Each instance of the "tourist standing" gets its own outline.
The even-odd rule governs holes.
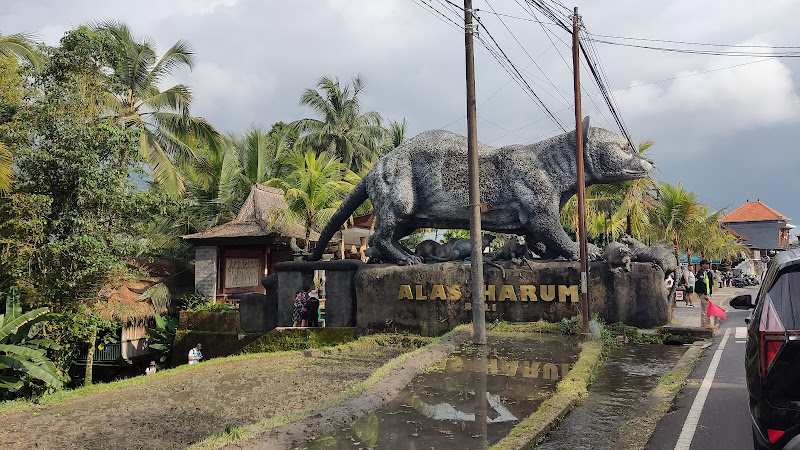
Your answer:
[[[701,303],[701,326],[706,327],[710,327],[711,326],[708,314],[708,303],[713,292],[713,273],[710,269],[710,261],[703,259],[700,264],[701,268],[695,276],[696,279],[694,287],[695,294],[697,293]]]
[[[308,299],[306,303],[307,313],[306,312],[307,322],[307,326],[312,327],[319,327],[319,319],[318,315],[320,302],[318,296],[317,290],[311,290],[308,295]]]
[[[146,375],[150,375],[156,373],[157,370],[155,361],[151,361],[149,366],[146,368],[145,373]]]
[[[306,301],[305,292],[301,291],[297,291],[293,303],[293,311],[292,315],[293,327],[298,327],[303,326],[304,318],[306,311]]]
[[[684,293],[686,305],[690,307],[694,307],[692,300],[696,278],[693,270],[693,266],[690,265],[683,275],[686,288]]]

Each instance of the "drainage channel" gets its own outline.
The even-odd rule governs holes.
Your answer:
[[[599,449],[611,447],[619,435],[619,431],[639,404],[657,384],[661,376],[670,370],[685,352],[686,348],[681,346],[632,344],[624,347],[611,350],[606,363],[600,368],[583,404],[573,410],[537,449],[545,450]]]
[[[541,402],[550,396],[558,383],[578,358],[577,340],[573,337],[538,334],[490,333],[485,348],[467,344],[413,379],[396,398],[379,409],[357,420],[345,429],[313,439],[303,448],[311,450],[326,449],[481,449],[498,442],[521,420],[536,410]]]

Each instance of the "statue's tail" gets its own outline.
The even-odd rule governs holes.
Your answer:
[[[368,195],[366,189],[366,176],[359,181],[327,223],[320,233],[320,237],[312,253],[307,259],[311,261],[316,261],[320,260],[328,243],[333,236],[362,203],[368,199]]]

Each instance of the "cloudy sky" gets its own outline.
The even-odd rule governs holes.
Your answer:
[[[110,19],[125,21],[136,34],[152,38],[161,54],[180,38],[190,42],[198,58],[194,71],[177,74],[175,81],[191,84],[195,95],[193,114],[207,118],[222,131],[240,133],[255,125],[268,129],[274,122],[310,117],[312,112],[298,104],[303,89],[313,87],[322,75],[338,77],[343,84],[359,73],[368,82],[362,100],[366,109],[378,111],[387,120],[408,120],[410,137],[427,129],[445,128],[466,135],[464,37],[457,27],[461,12],[444,0],[301,0],[282,1],[230,0],[187,0],[122,2],[93,0],[1,0],[0,33],[32,32],[42,41],[54,46],[65,31],[82,24]],[[621,117],[634,141],[654,140],[651,154],[657,165],[656,179],[694,190],[711,209],[733,209],[756,198],[800,224],[800,154],[796,145],[800,139],[800,60],[769,56],[800,50],[800,34],[794,20],[797,2],[736,0],[645,2],[638,0],[595,1],[577,0],[554,7],[562,19],[577,5],[587,31],[597,38],[631,45],[708,51],[758,53],[765,56],[725,56],[654,50],[596,42],[592,43]],[[539,141],[574,125],[573,113],[570,35],[521,1],[473,0],[483,26],[478,35],[487,42],[495,41],[558,121],[554,121],[507,72],[478,41],[476,45],[476,81],[479,141],[495,146]],[[585,66],[582,70],[584,115],[590,115],[595,126],[618,130]]]

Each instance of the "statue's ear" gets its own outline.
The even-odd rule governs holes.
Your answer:
[[[587,116],[583,119],[582,124],[582,133],[583,141],[585,144],[588,140],[588,135],[590,124],[590,118],[591,117]]]

